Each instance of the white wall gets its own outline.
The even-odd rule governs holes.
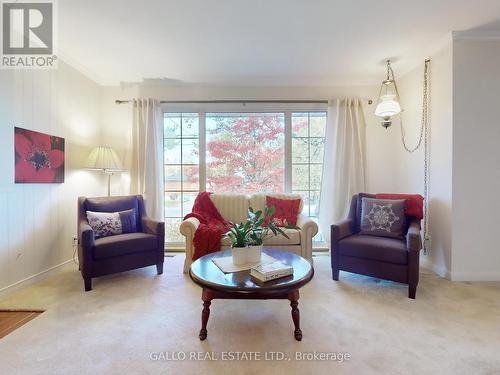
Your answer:
[[[105,184],[102,176],[96,173],[82,170],[87,155],[91,147],[100,142],[100,87],[61,61],[58,70],[28,71],[0,70],[0,214],[0,291],[8,286],[58,265],[72,258],[72,238],[76,232],[76,202],[79,195],[101,195],[105,193]],[[65,179],[64,184],[14,184],[14,126],[20,127],[64,137],[66,146]]]
[[[431,96],[429,143],[430,156],[429,209],[429,234],[431,238],[427,257],[422,255],[422,264],[430,268],[443,277],[450,277],[452,262],[452,228],[451,224],[452,204],[452,131],[453,127],[452,114],[452,41],[450,37],[443,46],[430,56],[431,61],[430,72]],[[396,77],[404,111],[402,117],[408,146],[413,147],[417,144],[420,132],[422,107],[423,72],[424,60],[421,65],[404,76]],[[399,137],[393,145],[394,149],[394,154],[398,161],[395,190],[402,192],[423,194],[424,186],[424,148],[423,143],[418,150],[413,153],[409,153],[404,149],[401,141],[399,121],[395,121],[390,131],[396,133]]]
[[[500,206],[498,196],[500,189],[500,33],[496,33],[496,40],[484,40],[473,38],[458,38],[454,40],[453,55],[453,116],[454,120],[453,139],[453,263],[452,280],[500,280],[500,245],[498,239],[498,229]]]
[[[462,32],[454,35],[446,46],[431,56],[431,74],[432,100],[430,162],[430,253],[422,261],[439,274],[454,280],[500,280],[500,249],[496,238],[497,214],[500,210],[500,200],[495,198],[500,190],[500,149],[498,145],[500,138],[499,108],[500,88],[500,36],[493,39],[489,33],[486,39],[471,32]],[[399,79],[402,102],[405,109],[404,119],[409,139],[416,140],[420,122],[422,77],[422,66]],[[397,188],[402,191],[423,191],[423,149],[409,155],[399,145],[397,153],[400,160],[397,176]]]
[[[124,160],[129,161],[130,155],[129,149],[131,130],[131,108],[130,104],[115,105],[115,99],[128,99],[136,97],[150,97],[165,100],[213,100],[217,99],[234,100],[249,99],[272,100],[321,100],[345,97],[349,96],[375,100],[378,93],[378,87],[249,87],[192,85],[175,86],[160,84],[127,85],[120,87],[104,87],[102,94],[102,120],[106,143],[116,148]],[[393,156],[390,149],[386,145],[395,141],[394,135],[382,128],[379,121],[373,114],[375,104],[369,105],[365,103],[364,107],[367,126],[367,151],[366,170],[367,190],[372,192],[381,191],[392,191],[395,183],[395,175],[389,172],[395,169],[397,161]],[[126,188],[128,179],[127,173],[123,173],[120,177],[114,177],[113,190],[116,194],[129,192]]]

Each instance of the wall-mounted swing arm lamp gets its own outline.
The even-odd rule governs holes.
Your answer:
[[[382,118],[382,126],[387,129],[392,123],[392,119],[402,111],[400,104],[400,98],[396,82],[390,60],[386,60],[386,79],[382,81],[379,93],[377,104],[375,111],[375,115]]]

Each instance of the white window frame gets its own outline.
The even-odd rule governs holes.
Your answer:
[[[285,182],[284,191],[287,193],[292,193],[292,113],[299,112],[327,112],[327,104],[321,103],[243,103],[162,103],[162,111],[165,113],[198,113],[199,121],[199,183],[200,191],[206,191],[206,113],[215,113],[219,112],[234,113],[283,113],[285,121]],[[184,248],[184,243],[180,242],[166,242],[168,249],[176,250]]]

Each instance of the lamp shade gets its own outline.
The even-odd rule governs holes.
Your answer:
[[[392,118],[402,112],[398,90],[393,70],[389,59],[386,62],[387,71],[386,78],[381,84],[377,105],[375,111],[375,115],[383,118],[382,125],[383,127],[388,128],[392,123]]]
[[[87,162],[87,169],[97,170],[112,171],[119,171],[123,169],[121,162],[113,148],[109,147],[98,146],[93,149],[89,155]]]
[[[383,118],[395,116],[401,112],[401,107],[399,103],[396,98],[396,94],[387,94],[381,96],[375,110],[375,115],[381,117],[385,117]]]

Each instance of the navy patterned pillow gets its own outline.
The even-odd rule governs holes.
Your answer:
[[[384,199],[362,198],[360,233],[370,235],[389,237],[402,238],[404,231],[406,222],[405,211],[405,200],[392,200]]]
[[[87,219],[95,234],[96,238],[100,238],[120,234],[137,232],[136,217],[135,210],[132,209],[118,212],[102,212],[86,211]]]

